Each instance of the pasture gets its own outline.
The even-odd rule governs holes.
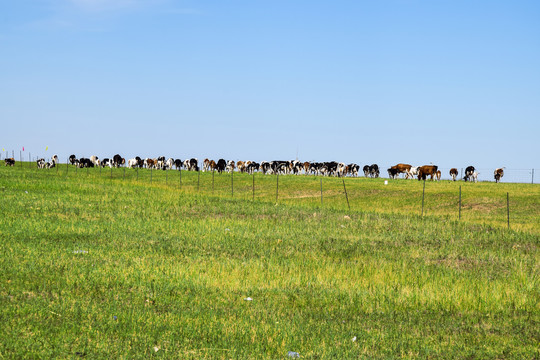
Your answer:
[[[292,351],[307,359],[394,358],[458,359],[463,358],[539,358],[540,286],[539,276],[540,186],[533,184],[425,182],[424,217],[422,213],[422,182],[411,180],[357,179],[345,178],[346,198],[342,178],[322,178],[317,177],[228,174],[120,169],[76,169],[63,164],[58,168],[39,171],[27,163],[20,167],[0,167],[0,237],[2,241],[0,260],[0,319],[0,358],[65,358],[288,359]],[[510,199],[510,230],[507,226],[507,192]],[[459,185],[462,189],[461,220],[458,213]]]

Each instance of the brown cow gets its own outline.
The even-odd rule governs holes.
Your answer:
[[[245,165],[244,161],[240,161],[242,160],[238,161],[237,160],[236,166],[239,172],[244,173],[246,168],[245,169]]]
[[[207,158],[206,157],[203,161],[203,172],[208,171],[210,168],[210,160]]]
[[[453,181],[456,181],[457,175],[458,177],[458,172],[457,168],[454,168],[450,169],[450,173],[449,171],[451,178],[452,176]]]
[[[426,178],[429,174],[431,176],[431,180],[433,180],[434,176],[435,176],[438,169],[438,166],[432,165],[423,165],[425,166],[421,166],[418,170],[418,180],[426,180]]]
[[[214,160],[210,160],[209,165],[209,169],[213,171],[215,171],[217,169],[217,165],[215,161]]]
[[[436,180],[439,181],[440,181],[441,177],[441,172],[442,171],[438,170],[436,172]]]
[[[494,172],[494,177],[496,181],[497,184],[503,176],[504,175],[504,171],[505,167],[501,168],[497,168]]]
[[[391,168],[393,174],[396,170],[398,176],[400,173],[404,173],[406,174],[406,178],[408,178],[410,170],[412,166],[408,164],[404,164],[400,163],[396,165],[391,167],[389,170],[389,172]]]
[[[310,166],[311,164],[308,162],[304,162],[303,165],[303,167],[305,175],[308,175]]]

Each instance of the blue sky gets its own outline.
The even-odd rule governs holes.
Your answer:
[[[0,0],[0,146],[17,154],[25,146],[25,156],[75,155],[109,157],[117,153],[126,156],[159,156],[264,160],[287,159],[352,162],[388,165],[401,162],[419,165],[432,162],[446,168],[474,165],[480,168],[540,168],[540,1],[381,0],[377,1],[233,1],[109,0]]]

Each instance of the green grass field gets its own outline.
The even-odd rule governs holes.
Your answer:
[[[539,279],[540,185],[448,182],[425,182],[424,217],[422,213],[422,181],[395,180],[384,186],[384,179],[345,179],[350,211],[345,196],[342,178],[322,178],[323,196],[321,203],[321,178],[306,176],[221,175],[122,169],[77,169],[62,164],[58,169],[38,170],[28,163],[10,168],[0,167],[0,302],[0,358],[241,359],[289,359],[289,350],[306,359],[426,358],[431,359],[540,359],[540,283]],[[507,192],[510,200],[510,230],[507,224]],[[459,185],[462,189],[461,221],[459,217]]]

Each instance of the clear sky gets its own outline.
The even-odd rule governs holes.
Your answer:
[[[46,157],[56,153],[64,160],[68,155],[110,157],[118,152],[123,156],[223,158],[237,160],[305,160],[390,164],[402,162],[420,165],[432,162],[442,167],[463,167],[472,164],[480,168],[540,168],[540,1],[503,0],[359,0],[343,1],[291,0],[257,1],[129,0],[0,0],[0,146],[19,156],[19,150]]]

